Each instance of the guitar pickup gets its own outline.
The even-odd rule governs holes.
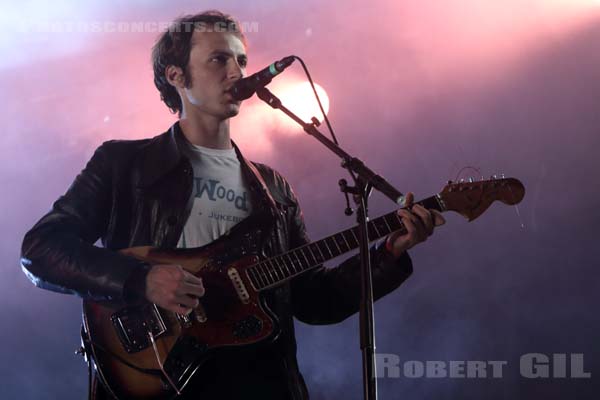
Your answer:
[[[236,268],[228,268],[227,273],[232,283],[239,298],[243,304],[249,303],[250,296],[238,272]]]
[[[155,304],[124,308],[120,310],[111,316],[111,320],[121,342],[127,353],[134,353],[143,350],[151,345],[148,335],[150,332],[155,339],[167,331],[167,328],[159,311]]]

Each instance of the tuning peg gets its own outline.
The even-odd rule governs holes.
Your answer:
[[[475,181],[473,177],[469,177],[468,180],[469,183],[473,183]]]

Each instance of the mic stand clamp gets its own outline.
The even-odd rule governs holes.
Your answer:
[[[354,196],[356,195],[356,191],[354,187],[350,187],[345,179],[340,179],[338,183],[340,187],[340,190],[344,195],[346,203],[346,207],[344,213],[348,216],[353,215],[354,211],[350,206],[349,198],[348,194],[350,193]]]
[[[377,388],[375,364],[375,344],[373,310],[373,298],[368,229],[368,198],[373,188],[379,191],[396,203],[403,204],[404,200],[403,195],[383,178],[372,171],[359,159],[351,156],[337,145],[318,131],[316,127],[320,124],[317,119],[313,117],[310,124],[305,122],[284,106],[280,100],[266,88],[262,87],[256,90],[257,96],[272,107],[280,110],[303,127],[304,131],[314,137],[342,159],[342,167],[348,170],[355,182],[355,186],[348,186],[347,181],[343,179],[339,181],[341,191],[346,195],[347,207],[345,211],[348,216],[352,213],[347,196],[352,194],[357,205],[357,218],[359,233],[361,272],[360,335],[360,346],[362,351],[363,369],[363,392],[365,400],[377,400]]]

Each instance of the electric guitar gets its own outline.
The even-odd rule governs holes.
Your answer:
[[[184,393],[187,384],[208,357],[217,350],[227,347],[247,346],[278,337],[278,321],[263,299],[263,293],[329,260],[359,247],[358,228],[354,227],[270,258],[261,257],[259,243],[260,229],[236,230],[212,243],[198,248],[164,250],[147,246],[124,249],[122,253],[156,264],[178,264],[191,273],[202,278],[206,291],[199,306],[187,315],[176,314],[151,304],[128,307],[120,303],[83,300],[83,333],[86,354],[92,357],[100,379],[115,398],[172,399]],[[455,211],[472,221],[483,213],[496,200],[512,206],[524,198],[525,189],[521,182],[513,178],[494,178],[486,181],[449,182],[439,194],[417,202],[426,208],[441,211]],[[368,227],[369,240],[375,240],[395,231],[406,229],[395,211],[369,221]]]

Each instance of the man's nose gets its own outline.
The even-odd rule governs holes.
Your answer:
[[[231,80],[237,80],[242,78],[246,76],[245,68],[241,67],[238,62],[234,60],[231,64],[228,70],[228,78]]]

